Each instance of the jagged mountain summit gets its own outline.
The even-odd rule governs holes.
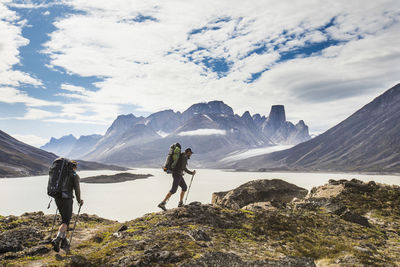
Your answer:
[[[184,146],[190,146],[196,153],[195,162],[200,166],[211,166],[210,163],[214,163],[228,154],[236,151],[279,144],[289,144],[293,145],[310,139],[307,126],[301,121],[296,125],[287,121],[283,105],[272,107],[269,117],[262,116],[258,114],[252,116],[248,111],[241,116],[235,114],[232,108],[221,101],[210,101],[212,102],[194,104],[182,113],[169,110],[161,111],[146,117],[137,117],[132,114],[118,116],[106,132],[90,149],[86,148],[86,154],[74,155],[85,160],[98,161],[108,163],[123,164],[129,166],[158,166],[162,163],[165,153],[171,143],[179,142]],[[68,154],[74,153],[73,148]],[[71,149],[67,143],[66,148]]]
[[[263,170],[267,169],[274,170],[337,171],[400,172],[400,84],[398,84],[390,89],[356,112],[348,118],[324,133],[306,142],[300,144],[290,149],[248,159],[232,164],[232,168],[239,168]]]

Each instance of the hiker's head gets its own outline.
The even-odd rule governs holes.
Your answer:
[[[71,163],[73,171],[74,170],[78,169],[77,168],[77,164],[78,165],[76,161],[72,160]]]
[[[193,153],[191,149],[192,148],[187,148],[186,150],[185,148],[185,153],[188,159],[190,159],[190,157]]]

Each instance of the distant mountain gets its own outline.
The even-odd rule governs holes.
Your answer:
[[[269,116],[261,123],[261,130],[264,135],[275,144],[297,144],[306,141],[310,139],[308,128],[302,119],[296,125],[286,120],[285,110],[283,105],[273,105],[271,109]]]
[[[71,152],[74,147],[77,140],[72,134],[61,137],[61,138],[57,139],[52,137],[48,143],[41,147],[40,148],[49,152],[62,156],[66,156]]]
[[[400,172],[400,84],[398,84],[390,89],[356,112],[348,118],[334,127],[322,134],[306,142],[300,144],[290,149],[247,159],[236,163],[229,167],[262,170],[278,170],[334,171],[377,172]],[[298,127],[304,127],[302,124]]]
[[[296,144],[310,138],[308,134],[308,127],[301,121],[296,126],[286,120],[284,106],[274,106],[271,110],[270,118],[257,114],[253,116],[247,111],[241,116],[234,114],[233,109],[221,101],[212,101],[207,103],[194,104],[182,113],[166,110],[152,114],[146,118],[136,117],[132,114],[118,116],[101,139],[91,149],[87,149],[88,153],[79,157],[87,160],[131,166],[159,166],[162,162],[170,144],[178,141],[184,146],[189,146],[196,151],[195,163],[199,166],[212,166],[217,161],[233,151],[269,146],[277,144]]]
[[[184,121],[187,121],[191,119],[196,115],[201,114],[221,114],[231,116],[235,115],[234,114],[233,109],[227,105],[222,101],[210,101],[212,102],[205,103],[201,103],[195,104],[190,107],[185,111],[182,113],[182,117]]]
[[[166,110],[164,111],[157,112],[153,114],[152,114],[146,118],[144,118],[138,123],[140,123],[145,125],[154,131],[162,137],[167,135],[171,133],[177,129],[183,122],[182,114],[179,112],[175,112],[171,110]]]
[[[26,144],[17,140],[4,132],[0,130],[0,178],[5,177],[17,177],[26,176],[43,175],[47,174],[50,166],[54,159],[57,158],[57,155]],[[116,170],[126,170],[126,168],[102,164],[100,163],[84,161],[78,161],[78,166],[79,170],[99,170],[103,169]]]
[[[81,136],[78,140],[72,135],[63,136],[59,139],[51,138],[49,142],[40,148],[42,149],[64,157],[75,158],[79,158],[80,156],[85,154],[94,147],[97,143],[102,137],[101,135],[95,135]]]

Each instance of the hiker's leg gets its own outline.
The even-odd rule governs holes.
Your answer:
[[[184,194],[185,196],[186,191],[183,191],[182,189],[180,196],[180,202],[183,202]]]
[[[72,199],[60,199],[62,200],[58,200],[59,204],[59,209],[62,219],[62,223],[59,229],[59,235],[61,235],[61,238],[65,238],[66,234],[68,230],[68,226],[70,222],[72,215],[72,209],[73,203]]]
[[[168,192],[163,201],[165,204],[171,196],[173,194],[170,192]]]
[[[185,181],[182,176],[182,180],[181,178],[179,185],[182,189],[180,196],[180,202],[183,202],[183,199],[185,194],[187,190],[187,186]]]
[[[171,192],[171,195],[175,193],[176,193],[178,186],[179,185],[181,180],[183,179],[181,175],[177,173],[173,173],[172,175],[173,179],[173,183],[171,188],[169,192],[170,194]]]
[[[59,252],[60,246],[60,242],[66,238],[67,231],[68,229],[68,225],[70,221],[72,214],[72,199],[55,198],[56,202],[56,203],[62,219],[62,223],[59,228],[58,230],[59,230],[56,238],[52,240],[53,249],[57,252]]]

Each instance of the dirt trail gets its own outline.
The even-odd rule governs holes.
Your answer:
[[[96,233],[106,230],[111,225],[104,225],[100,224],[89,228],[81,228],[77,226],[75,231],[73,235],[72,243],[72,247],[69,249],[72,251],[78,247],[81,243],[89,240],[96,235]],[[45,259],[42,259],[33,261],[29,261],[29,266],[36,267],[45,266],[51,261],[55,259],[62,265],[61,261],[69,257],[64,250],[60,249],[60,252],[58,253],[53,250],[51,250],[48,254],[44,254]],[[71,233],[69,233],[67,238],[70,239]]]

